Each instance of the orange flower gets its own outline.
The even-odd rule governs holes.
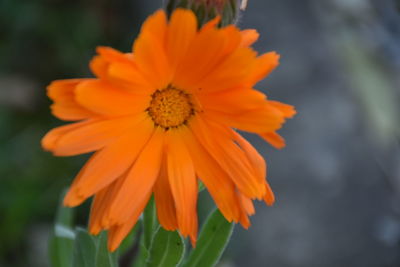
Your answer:
[[[198,190],[198,179],[203,182],[220,210],[228,221],[239,222],[246,228],[250,225],[248,216],[255,213],[252,200],[256,199],[263,200],[270,206],[274,201],[274,196],[266,180],[266,165],[264,160],[251,144],[238,134],[233,128],[258,134],[275,147],[280,148],[284,146],[284,140],[276,132],[287,119],[295,114],[293,107],[276,101],[268,100],[265,95],[252,88],[256,83],[270,73],[278,64],[278,54],[271,52],[258,56],[250,46],[259,37],[255,30],[240,30],[232,25],[220,29],[215,27],[219,19],[214,19],[198,30],[196,18],[192,11],[177,9],[168,22],[164,11],[158,11],[147,19],[138,38],[133,45],[133,53],[124,54],[111,48],[101,47],[89,65],[97,78],[53,81],[48,88],[48,95],[55,102],[51,107],[53,115],[63,120],[77,122],[51,130],[42,140],[43,147],[58,156],[69,156],[96,151],[78,174],[64,200],[64,204],[72,207],[80,204],[88,198],[94,195],[89,226],[91,234],[97,234],[104,229],[109,229],[109,250],[115,250],[137,221],[152,194],[155,198],[159,222],[167,230],[178,230],[195,244],[198,226],[196,209]]]

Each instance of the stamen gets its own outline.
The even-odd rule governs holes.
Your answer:
[[[158,90],[152,95],[152,99],[149,108],[146,110],[156,125],[168,129],[172,127],[177,127],[186,123],[189,118],[195,113],[193,104],[191,100],[191,96],[187,93],[179,89],[169,85],[166,89]]]

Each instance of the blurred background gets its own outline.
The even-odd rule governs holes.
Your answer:
[[[287,147],[280,151],[274,150],[255,136],[246,135],[265,157],[269,166],[268,178],[277,196],[277,202],[272,208],[257,204],[257,213],[252,219],[252,227],[247,231],[237,227],[221,263],[225,267],[257,266],[290,267],[330,266],[369,267],[400,266],[400,104],[400,4],[394,0],[249,0],[247,11],[242,16],[239,23],[240,28],[256,28],[262,36],[254,47],[261,52],[275,50],[282,55],[280,66],[270,77],[257,86],[270,97],[296,106],[298,115],[287,123],[281,133],[287,139]],[[96,45],[107,45],[123,51],[129,50],[143,20],[161,5],[161,0],[144,1],[130,0],[119,1],[93,0],[0,0],[0,267],[48,266],[47,243],[56,211],[59,195],[78,171],[87,157],[56,158],[41,150],[40,139],[49,129],[62,123],[50,115],[45,87],[51,80],[90,76],[87,63],[94,54]],[[89,204],[77,208],[76,223],[86,225]],[[207,205],[202,204],[199,210],[207,210]]]

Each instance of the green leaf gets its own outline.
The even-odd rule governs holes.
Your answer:
[[[234,227],[233,223],[229,223],[223,216],[217,208],[208,216],[207,220],[204,225],[199,237],[196,248],[193,249],[189,256],[187,261],[182,265],[185,267],[210,267],[215,266],[218,262],[225,248],[228,243],[232,233]]]
[[[142,267],[146,266],[146,261],[149,255],[149,252],[147,248],[145,247],[144,242],[144,235],[142,235],[139,246],[139,251],[138,255],[135,259],[132,265],[132,267]]]
[[[94,239],[85,229],[81,228],[76,228],[76,236],[74,245],[73,262],[73,267],[96,267],[95,263],[96,257],[96,244]]]
[[[142,227],[140,223],[136,223],[135,227],[134,227],[128,235],[122,242],[117,251],[118,255],[123,255],[128,252],[128,251],[135,243],[136,239],[140,237],[140,231],[141,227]]]
[[[201,192],[205,189],[205,185],[200,181],[198,181],[198,191]]]
[[[183,257],[185,249],[184,241],[180,235],[175,231],[174,232],[165,230],[160,226],[154,237],[147,262],[147,267],[169,267],[176,266],[179,264]]]
[[[73,244],[74,245],[75,234],[71,227],[72,227],[73,213],[73,209],[69,208],[63,206],[62,201],[64,197],[66,190],[61,195],[60,202],[58,207],[57,212],[54,228],[50,237],[49,244],[49,252],[51,264],[54,267],[72,267]]]
[[[118,266],[117,261],[117,253],[110,253],[107,247],[107,236],[106,232],[103,231],[99,236],[98,240],[98,244],[96,253],[95,264],[96,267],[116,267]]]
[[[144,237],[144,243],[145,247],[149,250],[154,233],[157,228],[158,224],[156,216],[156,212],[155,205],[154,197],[152,197],[148,203],[143,213],[143,217]]]
[[[63,200],[65,195],[67,191],[67,189],[64,189],[63,193],[61,195],[59,202],[59,204],[56,216],[56,224],[62,225],[68,227],[72,228],[73,214],[73,210],[70,208],[64,206],[63,204]]]
[[[71,267],[72,265],[72,255],[74,240],[69,238],[59,237],[53,234],[50,238],[49,243],[49,252],[51,264],[54,267]]]

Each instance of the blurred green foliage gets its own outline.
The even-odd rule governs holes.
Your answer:
[[[79,77],[86,77],[91,75],[88,68],[88,62],[95,52],[95,47],[99,45],[108,45],[124,51],[129,50],[140,25],[135,1],[121,1],[117,3],[109,1],[25,0],[1,0],[0,5],[0,217],[0,266],[36,266],[32,260],[47,262],[36,255],[29,255],[33,243],[37,243],[37,247],[45,247],[47,236],[34,234],[37,229],[49,229],[54,217],[59,195],[64,187],[68,185],[83,163],[86,156],[70,158],[56,158],[41,149],[40,140],[47,131],[62,123],[50,115],[49,108],[50,102],[45,95],[45,88],[52,80]],[[76,220],[85,226],[87,219],[86,211],[81,213]],[[30,87],[34,88],[31,96],[20,101],[19,98],[25,98]]]

